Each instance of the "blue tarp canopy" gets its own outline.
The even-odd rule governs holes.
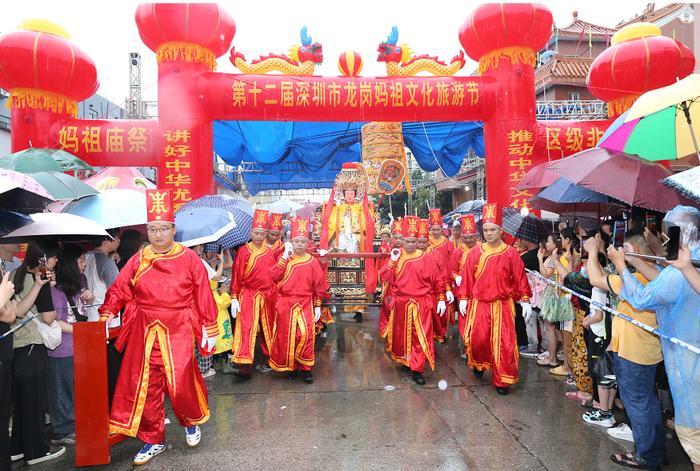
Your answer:
[[[230,165],[237,166],[243,162],[256,164],[254,171],[244,172],[243,177],[249,192],[254,195],[261,191],[275,189],[330,188],[343,163],[361,160],[361,128],[364,123],[244,121],[215,121],[213,126],[214,140],[214,149],[217,155]],[[448,176],[456,175],[470,147],[479,156],[484,156],[483,125],[477,122],[419,122],[402,124],[405,144],[412,152],[420,167],[427,172],[442,169]]]

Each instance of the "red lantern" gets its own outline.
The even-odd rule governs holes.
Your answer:
[[[211,70],[215,69],[216,59],[228,51],[235,33],[235,24],[230,15],[218,5],[209,3],[195,4],[163,3],[148,3],[139,5],[136,11],[136,21],[140,36],[145,44],[157,54],[158,63],[169,60],[182,60],[204,64]]]
[[[668,37],[662,36],[658,26],[647,23],[635,23],[619,30],[612,38],[612,45],[596,58],[591,66],[587,79],[588,89],[598,98],[608,102],[609,115],[618,116],[628,109],[639,95],[647,91],[669,85],[693,72],[695,61],[692,51],[680,42]]]
[[[497,66],[501,58],[510,59],[512,63],[525,63],[535,65],[535,53],[545,45],[551,35],[552,15],[548,8],[541,4],[489,3],[480,5],[473,11],[460,28],[459,39],[466,53],[473,59],[479,61],[479,74]]]
[[[44,110],[72,115],[77,115],[77,102],[86,99],[96,92],[99,84],[95,65],[86,53],[73,44],[64,30],[56,25],[44,20],[30,20],[21,25],[21,30],[11,32],[0,36],[0,87],[11,92],[11,106],[15,108],[27,108]]]
[[[349,50],[342,53],[339,57],[337,66],[342,75],[348,77],[348,76],[355,77],[359,76],[363,66],[362,58],[358,52]]]

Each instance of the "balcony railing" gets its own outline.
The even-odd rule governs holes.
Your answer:
[[[607,104],[599,100],[546,100],[546,101],[536,101],[536,108],[537,118],[541,120],[556,120],[607,119]]]

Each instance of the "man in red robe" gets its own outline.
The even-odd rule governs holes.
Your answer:
[[[435,268],[432,260],[416,247],[416,237],[418,233],[418,218],[414,216],[404,218],[403,249],[392,249],[390,262],[381,270],[380,278],[392,287],[395,293],[390,316],[390,326],[387,341],[392,360],[410,369],[413,381],[421,385],[426,384],[422,374],[426,361],[434,370],[433,313],[436,309],[443,316],[446,310],[442,279]],[[438,298],[437,306],[434,301],[433,294]]]
[[[269,213],[269,225],[266,239],[268,247],[270,247],[275,254],[280,253],[284,244],[282,241],[283,219],[283,214],[277,213]]]
[[[457,275],[454,280],[455,289],[458,291],[462,281],[462,275],[464,269],[469,251],[477,245],[477,232],[474,216],[470,214],[460,216],[461,236],[461,242],[455,253],[457,264]],[[466,316],[458,316],[458,329],[463,342],[464,340],[464,334],[466,326]],[[454,316],[458,310],[457,309],[451,313]],[[466,359],[466,354],[462,356]],[[449,305],[448,310],[449,313]]]
[[[523,313],[529,315],[532,309],[530,303],[531,292],[522,260],[516,250],[502,241],[501,212],[496,203],[484,204],[482,211],[483,231],[485,242],[469,251],[462,274],[463,280],[460,289],[460,312],[466,319],[465,341],[468,366],[472,368],[475,376],[481,378],[485,370],[492,369],[492,382],[500,396],[508,394],[508,387],[518,382],[518,353],[515,326],[515,316],[514,301],[519,302],[523,308]]]
[[[287,371],[289,380],[294,379],[300,370],[304,382],[313,383],[312,368],[314,364],[314,324],[321,318],[321,303],[325,294],[326,282],[325,275],[319,261],[307,253],[309,238],[309,219],[298,217],[292,220],[291,242],[287,243],[283,254],[271,270],[272,279],[277,283],[277,297],[275,307],[275,324],[269,362],[270,366],[277,371]]]
[[[454,258],[454,245],[443,235],[442,222],[442,214],[440,208],[432,208],[429,212],[429,218],[428,220],[430,233],[429,242],[429,252],[435,253],[434,259],[435,259],[447,291],[446,295],[448,304],[453,303],[454,299],[450,287],[453,279],[458,275],[456,272],[456,264]],[[448,323],[448,316],[440,316],[435,318],[434,332],[436,340],[440,342],[446,342]]]
[[[169,190],[147,190],[149,244],[130,259],[106,293],[105,301],[99,310],[102,319],[108,324],[124,308],[123,325],[115,346],[124,353],[110,413],[110,432],[139,437],[145,444],[133,460],[136,465],[144,464],[165,450],[164,439],[164,394],[167,390],[173,410],[180,423],[186,430],[186,439],[189,446],[197,446],[202,435],[198,426],[209,419],[207,392],[194,354],[193,343],[201,349],[203,354],[211,354],[218,334],[217,317],[217,306],[213,297],[206,270],[199,257],[191,250],[174,241],[176,231]]]
[[[379,335],[383,338],[387,338],[391,327],[390,318],[390,313],[393,306],[393,302],[395,291],[390,283],[382,282],[382,288],[381,303],[379,311]],[[403,244],[402,235],[402,223],[400,218],[393,221],[391,228],[392,238],[389,242],[390,252],[392,248],[401,248]],[[384,262],[379,268],[379,274],[388,262]],[[387,345],[387,351],[390,350],[388,343]]]
[[[231,313],[235,321],[232,362],[239,365],[237,376],[247,379],[250,378],[254,362],[255,346],[258,333],[262,332],[261,349],[265,356],[269,356],[269,348],[271,344],[274,321],[274,310],[275,286],[270,275],[270,269],[277,262],[273,251],[266,243],[268,228],[268,210],[255,209],[250,241],[238,250],[232,271],[232,279],[230,291],[232,301]],[[261,372],[270,369],[263,363]]]

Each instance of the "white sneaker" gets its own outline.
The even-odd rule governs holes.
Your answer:
[[[133,464],[138,466],[146,464],[152,460],[152,458],[165,451],[166,448],[164,444],[145,444],[142,448],[137,454],[134,459]]]
[[[526,358],[539,358],[539,354],[536,349],[533,350],[527,349],[520,352],[520,355]]]
[[[541,353],[537,356],[538,361],[539,360],[546,360],[549,358],[549,354],[548,351],[545,351]]]
[[[189,447],[193,447],[197,446],[201,439],[201,431],[199,426],[194,426],[185,428],[186,436],[186,441]]]
[[[618,426],[607,429],[607,434],[614,438],[623,440],[634,443],[632,430],[627,424],[623,423]]]
[[[202,374],[203,379],[204,378],[207,378],[215,375],[216,373],[216,371],[212,368],[210,368]]]
[[[26,461],[27,465],[32,465],[37,464],[57,458],[63,455],[66,451],[65,447],[61,446],[62,447],[51,447],[49,451],[43,456]]]
[[[20,454],[12,455],[11,456],[11,462],[15,462],[20,460],[24,458],[24,454],[22,453],[18,453]]]
[[[599,410],[596,410],[590,413],[584,413],[582,417],[584,421],[590,424],[596,425],[607,428],[613,427],[615,423],[614,417],[612,413],[605,413]]]
[[[556,357],[557,356],[558,361],[563,361],[565,356],[563,351],[562,350],[558,350]]]

